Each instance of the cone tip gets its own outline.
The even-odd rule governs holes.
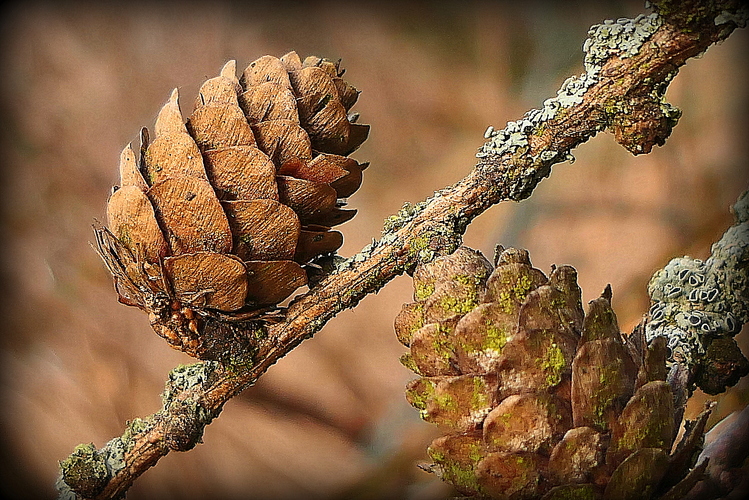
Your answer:
[[[179,92],[178,88],[174,88],[167,102],[162,108],[157,117],[155,127],[155,135],[158,137],[171,133],[177,133],[182,132],[187,133],[183,120],[179,104]]]
[[[222,76],[236,81],[236,60],[228,60],[222,68],[220,72],[221,77]]]

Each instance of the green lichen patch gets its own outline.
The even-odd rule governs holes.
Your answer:
[[[479,375],[461,375],[453,377],[443,377],[436,379],[436,384],[432,393],[423,393],[427,396],[424,416],[425,420],[448,429],[463,431],[479,427],[488,413],[496,402],[497,383],[495,377]]]
[[[504,313],[504,309],[495,303],[482,303],[473,309],[460,319],[452,335],[458,366],[465,373],[488,373],[496,370],[504,348],[515,331],[517,321],[515,317]]]
[[[397,231],[413,219],[425,208],[426,204],[425,202],[420,202],[412,205],[410,202],[406,202],[397,214],[388,217],[384,222],[382,231],[383,235]]]
[[[413,335],[411,341],[411,355],[419,373],[425,376],[450,375],[458,375],[455,352],[449,336],[457,323],[457,318],[436,323],[430,323],[417,330]]]
[[[546,276],[539,270],[524,264],[511,262],[497,267],[487,282],[487,289],[484,300],[488,302],[497,302],[507,314],[516,314],[530,292],[548,282]]]
[[[556,330],[528,330],[520,328],[504,348],[501,362],[502,390],[504,394],[512,394],[528,392],[543,392],[557,386],[565,380],[569,380],[573,359],[575,355],[577,340]]]
[[[451,283],[455,286],[472,287],[467,283],[474,283],[482,287],[492,270],[492,266],[481,253],[466,247],[460,247],[451,254],[439,257],[427,263],[418,266],[413,275],[414,285],[417,289],[424,283],[434,284],[435,288],[445,283]]]
[[[538,359],[539,367],[546,375],[545,381],[546,387],[551,388],[561,383],[563,374],[570,365],[561,349],[557,343],[551,342],[546,350],[546,355]]]
[[[412,357],[410,352],[400,355],[399,361],[404,367],[414,372],[415,373],[420,374],[417,366]]]
[[[435,388],[439,378],[419,378],[408,383],[406,387],[406,399],[411,405],[420,411],[420,415],[422,419],[427,419],[427,408],[428,404],[434,397]]]
[[[69,488],[78,494],[86,498],[93,498],[105,487],[110,477],[110,471],[107,465],[105,456],[97,450],[93,443],[79,445],[74,449],[73,453],[60,463],[62,479]]]
[[[434,251],[430,249],[430,238],[426,235],[420,235],[413,238],[409,241],[409,257],[415,259],[419,262],[430,262],[434,257]]]
[[[422,281],[414,284],[414,300],[419,301],[424,301],[430,297],[435,291],[435,286],[434,282]]]
[[[634,386],[638,370],[627,351],[622,344],[613,339],[602,339],[588,342],[582,345],[575,357],[572,368],[572,402],[574,426],[588,426],[603,431],[609,431],[634,391]]]
[[[481,345],[481,349],[487,351],[494,351],[500,354],[504,346],[507,342],[512,332],[512,329],[505,327],[508,325],[497,325],[495,322],[487,321],[484,323],[485,327],[485,342]]]
[[[476,469],[478,463],[484,455],[484,448],[480,435],[472,434],[461,434],[442,437],[435,439],[427,450],[430,457],[438,468],[438,473],[443,480],[451,484],[460,492],[467,495],[483,494],[484,492],[477,476]]]
[[[611,442],[608,453],[607,462],[616,465],[620,463],[631,453],[642,448],[659,448],[666,452],[670,450],[674,433],[674,409],[673,398],[669,384],[662,381],[654,381],[646,384],[637,390],[625,407],[617,420],[613,425]]]
[[[472,310],[478,303],[478,297],[476,291],[473,289],[461,287],[451,287],[443,286],[440,290],[441,292],[436,300],[431,304],[430,311],[434,311],[434,307],[437,307],[445,318],[464,315]]]
[[[491,409],[494,402],[496,390],[496,385],[492,384],[489,388],[485,377],[479,376],[473,376],[472,379],[473,387],[470,405],[471,413],[481,415],[487,413]]]
[[[602,296],[589,302],[589,310],[584,320],[581,341],[585,342],[593,340],[600,340],[608,338],[613,338],[621,342],[622,340],[616,315],[611,307],[610,298]],[[610,288],[606,288],[608,289],[610,294]]]
[[[129,443],[136,437],[141,435],[153,427],[153,417],[149,417],[144,419],[138,418],[128,421],[124,432],[120,439],[124,442]]]

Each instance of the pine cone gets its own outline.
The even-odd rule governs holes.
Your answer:
[[[121,302],[147,310],[153,328],[176,348],[206,360],[227,355],[226,350],[235,341],[248,341],[238,333],[238,323],[268,312],[307,281],[306,267],[316,257],[334,252],[342,243],[342,234],[329,228],[352,218],[357,211],[342,209],[344,199],[359,189],[365,165],[346,156],[358,148],[368,135],[369,126],[355,123],[357,115],[346,114],[358,98],[358,91],[342,79],[339,64],[312,56],[303,62],[294,51],[280,58],[264,56],[250,64],[238,80],[234,60],[226,64],[218,77],[210,79],[201,86],[194,111],[185,124],[179,106],[176,88],[157,117],[152,143],[146,129],[142,130],[139,160],[129,145],[122,153],[120,165],[121,186],[112,193],[107,206],[108,227],[96,229],[98,249],[114,278]]]
[[[645,345],[642,327],[624,340],[611,307],[611,287],[591,303],[585,316],[575,269],[568,266],[554,267],[549,277],[532,267],[526,250],[508,249],[498,255],[496,270],[480,253],[462,246],[454,253],[417,268],[414,274],[414,303],[405,304],[394,325],[399,340],[411,350],[401,361],[421,376],[407,385],[406,397],[426,421],[437,424],[444,434],[433,441],[427,451],[434,463],[426,467],[454,486],[462,495],[503,499],[625,499],[678,498],[694,484],[700,471],[687,475],[708,415],[707,409],[696,423],[688,423],[686,434],[674,452],[669,454],[680,423],[680,413],[675,410],[670,386],[665,380],[667,351],[663,337]]]

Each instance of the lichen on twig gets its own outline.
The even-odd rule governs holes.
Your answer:
[[[672,259],[663,269],[655,273],[647,289],[652,300],[646,332],[647,340],[660,336],[666,337],[673,361],[685,365],[691,376],[689,382],[693,381],[701,388],[712,395],[722,392],[749,372],[749,363],[741,352],[733,338],[749,320],[749,209],[749,191],[746,191],[732,208],[737,222],[713,245],[710,258],[703,260],[686,257]]]

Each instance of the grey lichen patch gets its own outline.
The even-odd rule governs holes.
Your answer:
[[[127,436],[112,438],[102,449],[102,453],[105,455],[108,468],[115,474],[117,473],[125,467],[125,454],[131,450],[134,445],[134,441]]]
[[[205,426],[210,423],[216,414],[203,406],[193,393],[194,388],[198,393],[209,384],[212,375],[218,367],[218,362],[205,361],[189,365],[180,365],[171,371],[162,396],[163,410],[157,414],[158,418],[164,418],[164,445],[172,450],[181,451],[189,450],[199,442]]]
[[[207,361],[186,365],[179,365],[170,372],[164,393],[162,397],[165,402],[174,398],[177,393],[183,391],[187,391],[195,387],[204,387],[208,384],[210,376],[212,375],[218,366],[218,362],[212,361]]]
[[[388,217],[384,222],[382,231],[383,235],[397,231],[407,223],[414,219],[426,206],[427,202],[423,201],[415,204],[408,202],[404,203],[403,207],[399,210],[397,214]]]
[[[397,214],[389,216],[383,223],[382,237],[378,240],[373,239],[371,243],[364,247],[361,251],[347,259],[339,259],[334,262],[332,273],[344,272],[359,264],[365,262],[384,247],[391,246],[400,249],[407,248],[407,258],[405,262],[397,263],[397,272],[411,272],[417,264],[430,262],[439,256],[449,254],[456,250],[461,242],[461,236],[468,222],[460,213],[450,213],[406,235],[398,234],[400,230],[415,219],[429,206],[436,200],[444,195],[444,191],[436,191],[434,195],[423,201],[413,204],[407,201]],[[373,282],[370,289],[379,290],[385,283]]]
[[[706,261],[686,257],[673,259],[652,277],[648,289],[652,304],[649,313],[649,322],[646,329],[646,337],[648,341],[658,336],[665,336],[673,359],[693,368],[706,353],[707,346],[714,338],[734,336],[749,319],[749,200],[749,192],[745,192],[733,207],[738,223],[727,230],[719,241],[713,245],[711,255]]]
[[[745,28],[749,19],[749,7],[745,4],[741,4],[735,13],[725,10],[715,17],[714,24],[718,26],[729,23],[734,23],[739,28]]]
[[[600,24],[592,26],[588,32],[589,38],[584,42],[583,49],[586,55],[584,61],[586,73],[593,76],[598,75],[603,64],[612,56],[623,58],[631,57],[637,54],[644,42],[648,40],[662,24],[659,14],[653,13],[647,16],[641,14],[633,19],[621,18],[615,21],[607,20]]]
[[[486,130],[484,136],[486,140],[475,156],[480,158],[528,152],[531,136],[540,134],[545,127],[546,122],[560,118],[568,108],[583,102],[583,98],[588,89],[598,82],[601,68],[610,57],[615,56],[622,58],[632,57],[638,53],[642,45],[661,26],[661,19],[656,13],[646,16],[642,14],[633,19],[608,20],[601,24],[595,25],[589,30],[589,37],[583,45],[585,73],[579,76],[572,76],[562,84],[555,97],[545,100],[541,109],[534,109],[526,113],[522,119],[508,123],[504,129],[498,131],[491,125]],[[545,150],[531,157],[531,168],[545,177],[553,164],[568,160],[573,161],[569,151]],[[606,124],[602,123],[596,127],[597,131],[603,129]],[[524,172],[526,176],[531,172]]]

